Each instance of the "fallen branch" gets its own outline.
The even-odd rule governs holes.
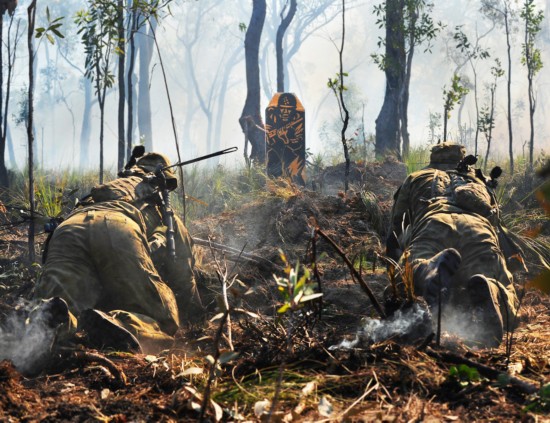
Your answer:
[[[260,256],[248,253],[245,253],[238,249],[221,244],[213,242],[208,240],[204,240],[199,238],[193,237],[193,242],[198,245],[211,248],[212,249],[220,251],[229,255],[225,257],[229,260],[236,261],[244,260],[255,263],[266,267],[270,269],[279,269],[279,266],[272,262]]]
[[[102,365],[106,367],[117,380],[123,385],[127,385],[127,378],[124,372],[113,362],[101,354],[88,352],[89,351],[74,351],[74,358],[78,361],[85,364],[90,363],[97,363]]]
[[[382,307],[374,295],[372,291],[368,285],[354,267],[353,265],[339,246],[318,227],[316,230],[318,234],[328,242],[343,259],[348,266],[351,272],[354,277],[358,282],[363,290],[367,295],[381,318],[386,318],[386,315]]]
[[[518,389],[522,392],[529,395],[539,391],[539,387],[533,384],[486,365],[478,363],[467,358],[450,352],[438,352],[429,347],[425,351],[430,356],[439,360],[454,364],[465,364],[470,367],[475,368],[482,375],[493,380],[498,380],[500,375],[504,375],[508,380],[510,385]]]

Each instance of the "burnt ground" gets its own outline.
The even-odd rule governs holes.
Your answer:
[[[205,319],[182,327],[173,348],[153,355],[95,351],[78,342],[53,350],[52,356],[33,374],[19,372],[10,361],[0,362],[0,421],[198,421],[204,407],[203,421],[268,421],[267,403],[278,397],[270,421],[548,421],[550,393],[538,389],[550,382],[550,297],[535,290],[526,290],[509,358],[504,343],[497,349],[472,349],[445,333],[442,347],[417,339],[408,344],[391,339],[375,343],[361,342],[349,349],[330,349],[343,340],[353,340],[363,319],[378,316],[369,299],[350,274],[342,259],[324,239],[315,240],[316,262],[324,297],[321,311],[317,303],[298,312],[277,314],[282,303],[272,274],[284,276],[279,248],[291,264],[312,262],[312,229],[317,226],[339,245],[380,300],[388,279],[378,254],[383,254],[383,238],[391,203],[391,197],[406,173],[397,163],[372,164],[368,170],[352,168],[352,188],[345,196],[341,190],[342,167],[332,168],[315,178],[317,193],[281,183],[269,184],[264,195],[252,199],[237,210],[224,212],[190,224],[191,235],[204,241],[197,248],[200,263],[197,277],[207,309]],[[20,260],[25,247],[24,231],[1,235],[2,257],[0,316],[9,314],[31,290],[37,275]],[[235,274],[237,279],[227,292],[231,318],[222,325],[219,313],[223,310],[220,277],[226,272],[230,281]],[[516,274],[520,292],[530,275]],[[216,244],[233,248],[222,252]]]

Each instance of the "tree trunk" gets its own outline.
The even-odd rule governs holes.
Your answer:
[[[508,71],[507,80],[507,112],[509,144],[510,175],[513,175],[514,171],[513,139],[512,122],[512,108],[511,104],[512,100],[511,93],[512,64],[511,55],[510,31],[509,24],[509,13],[508,4],[505,4],[505,15],[504,13],[507,48]]]
[[[118,87],[119,91],[118,114],[118,169],[122,169],[125,163],[125,122],[124,120],[126,95],[125,88],[125,39],[124,16],[124,9],[123,0],[117,0],[117,25],[119,41],[118,42]]]
[[[403,0],[386,0],[386,32],[385,53],[386,67],[385,65],[386,84],[384,101],[380,112],[376,120],[375,134],[376,138],[375,149],[376,156],[382,156],[388,154],[395,154],[400,158],[399,127],[399,98],[403,81],[404,47],[404,35],[402,30],[403,20]]]
[[[88,78],[84,77],[83,81],[84,87],[84,103],[82,123],[80,134],[80,168],[83,169],[89,166],[89,150],[91,135],[91,125],[92,119],[91,115],[92,109],[92,81]]]
[[[283,17],[284,12],[286,8],[286,4],[281,13],[281,23],[278,28],[276,38],[276,47],[277,69],[277,92],[285,92],[285,79],[284,68],[283,47],[283,43],[284,35],[291,22],[295,15],[297,8],[297,0],[290,0],[290,7],[287,15]]]
[[[261,115],[259,63],[259,47],[266,14],[266,0],[253,0],[253,7],[251,19],[245,37],[245,57],[246,71],[247,95],[244,107],[239,122],[246,136],[252,147],[251,159],[255,160],[260,163],[265,163],[265,133],[261,130],[263,123]],[[253,121],[255,125],[250,125],[246,123],[247,118]]]
[[[143,139],[146,150],[150,152],[153,148],[151,111],[150,88],[149,82],[150,76],[150,66],[152,57],[154,41],[152,32],[143,28],[136,34],[139,47],[139,77],[138,88],[139,92],[138,101],[138,126],[140,135]],[[151,24],[154,30],[157,24],[156,20],[152,19]]]
[[[487,138],[487,147],[484,164],[484,171],[488,170],[487,169],[490,150],[492,139],[492,133],[494,117],[495,100],[496,82],[491,89],[490,113],[490,124],[488,129]]]
[[[5,160],[6,139],[4,135],[6,130],[6,128],[2,125],[0,128],[0,186],[7,188],[9,184],[8,175]],[[3,109],[3,78],[4,74],[3,67],[3,17],[4,16],[0,15],[0,122],[4,122]]]
[[[131,19],[129,37],[130,49],[127,77],[128,96],[127,97],[128,108],[127,115],[127,140],[126,144],[127,150],[126,155],[129,159],[133,147],[134,119],[134,103],[133,105],[135,89],[133,81],[135,62],[135,37],[137,29],[138,13],[137,9],[135,7],[135,0],[134,5],[131,9]]]
[[[36,6],[37,0],[32,0],[27,10],[28,14],[28,33],[27,33],[29,65],[28,108],[27,130],[28,146],[28,172],[29,194],[30,224],[29,222],[28,238],[29,260],[32,264],[35,260],[34,240],[35,236],[34,223],[35,204],[34,181],[34,139],[33,128],[34,124],[33,120],[34,110],[33,96],[34,86],[34,34],[36,11]]]

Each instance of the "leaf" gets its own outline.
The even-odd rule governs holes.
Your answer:
[[[225,313],[223,312],[221,313],[219,313],[214,316],[210,319],[210,322],[213,322],[220,319],[224,316]]]
[[[276,311],[280,314],[281,314],[285,313],[290,307],[290,305],[291,304],[287,303],[285,304]]]
[[[304,303],[321,297],[323,296],[323,293],[313,293],[315,294],[311,294],[303,296],[300,300],[300,303]]]
[[[214,410],[214,417],[216,421],[220,421],[223,417],[223,410],[220,406],[219,404],[212,400],[210,400],[212,406]]]
[[[235,308],[233,311],[237,313],[240,313],[248,315],[250,317],[257,319],[261,318],[260,317],[259,315],[253,312],[240,308]]]
[[[204,371],[202,368],[196,367],[190,367],[181,372],[178,376],[185,376],[196,375],[204,373]]]
[[[207,355],[205,358],[205,359],[210,365],[214,365],[215,364],[215,360],[213,356],[211,355]]]

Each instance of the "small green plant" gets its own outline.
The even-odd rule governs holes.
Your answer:
[[[285,265],[284,271],[286,276],[280,277],[275,276],[278,289],[283,298],[283,304],[278,310],[279,314],[297,311],[313,300],[320,298],[324,294],[315,292],[317,284],[310,279],[311,273],[309,269],[304,265],[300,266],[299,261],[294,268],[289,263],[284,252],[280,251],[280,256]]]
[[[465,364],[461,364],[457,366],[451,366],[449,370],[448,376],[449,380],[458,383],[462,387],[464,387],[481,381],[481,377],[478,370]]]
[[[539,392],[530,397],[531,402],[523,409],[526,412],[536,412],[543,413],[550,412],[550,382],[540,388]]]

